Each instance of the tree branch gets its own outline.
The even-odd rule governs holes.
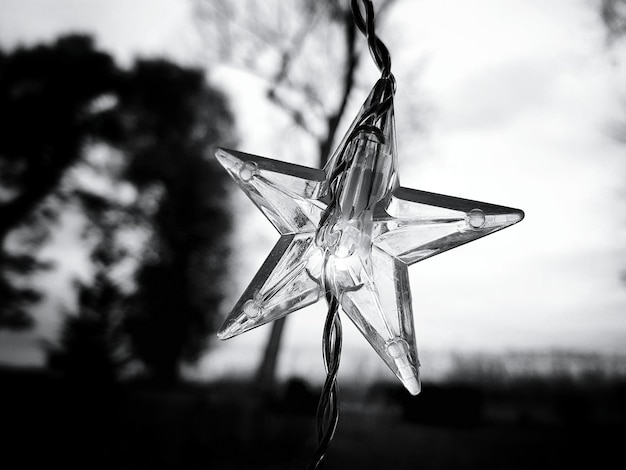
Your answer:
[[[321,166],[325,165],[330,155],[331,150],[337,131],[339,123],[344,113],[351,93],[354,87],[356,69],[359,61],[359,56],[356,49],[356,27],[353,21],[351,11],[344,12],[345,32],[344,36],[346,47],[347,58],[344,69],[342,98],[335,112],[328,116],[326,120],[327,126],[327,133],[325,138],[320,141],[319,152]]]

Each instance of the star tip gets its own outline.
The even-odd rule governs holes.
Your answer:
[[[421,391],[421,384],[417,377],[413,377],[413,378],[406,380],[403,381],[403,384],[409,393],[414,396],[418,395]]]
[[[524,219],[525,215],[524,211],[518,209],[514,209],[506,215],[506,226],[510,226],[518,223]]]
[[[397,368],[396,374],[400,381],[410,394],[415,396],[421,392],[421,383],[419,371],[419,363],[413,360],[407,352],[400,354],[401,350],[399,347],[393,347],[398,345],[402,346],[408,344],[402,339],[402,343],[394,342],[390,343],[388,350],[388,353],[394,357],[394,361]]]
[[[228,152],[225,148],[219,147],[217,147],[214,154],[216,158],[220,159],[221,158],[225,158],[227,157],[229,153]]]
[[[235,336],[237,332],[234,332],[232,327],[222,327],[217,333],[218,340],[219,339],[223,341],[231,338]]]
[[[238,335],[250,329],[249,324],[247,328],[245,325],[245,319],[242,319],[240,315],[239,317],[233,318],[229,318],[224,322],[220,328],[217,333],[217,337],[221,340],[226,340]]]

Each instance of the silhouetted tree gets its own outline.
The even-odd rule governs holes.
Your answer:
[[[626,35],[626,0],[601,0],[600,15],[607,29],[607,38],[610,47],[618,40],[623,40]],[[622,143],[626,143],[626,120],[623,119],[616,124],[612,130],[615,138]],[[622,96],[621,102],[624,113],[626,117],[626,99]],[[623,270],[621,274],[622,281],[626,283],[626,270]]]
[[[120,236],[129,228],[137,227],[143,217],[134,213],[131,205],[123,205],[112,196],[104,194],[96,195],[86,189],[76,187],[73,192],[80,202],[83,213],[86,217],[86,224],[83,236],[89,239],[92,245],[90,258],[94,273],[91,281],[76,281],[77,292],[77,312],[67,312],[58,343],[48,345],[48,366],[63,373],[67,378],[87,385],[108,386],[118,381],[128,363],[133,359],[123,327],[124,317],[128,309],[128,300],[133,288],[128,275],[119,275],[120,267],[129,259],[129,251],[120,240]],[[120,185],[112,181],[110,191]]]
[[[600,11],[601,17],[607,28],[609,40],[614,40],[626,34],[626,0],[601,0],[600,7]]]
[[[86,243],[92,244],[93,279],[79,284],[78,313],[69,315],[58,347],[50,350],[50,360],[71,375],[89,374],[89,363],[110,378],[117,374],[120,343],[129,340],[123,350],[142,361],[153,378],[162,383],[175,383],[181,360],[196,358],[207,344],[207,334],[214,329],[213,317],[222,296],[220,285],[229,226],[223,183],[228,177],[215,167],[210,146],[229,140],[232,118],[223,95],[209,87],[201,70],[181,67],[165,60],[140,60],[129,70],[120,69],[108,54],[96,50],[90,37],[71,35],[51,43],[0,54],[0,276],[0,326],[28,326],[27,308],[41,294],[17,276],[32,273],[44,265],[36,258],[36,249],[44,243],[54,221],[68,206],[84,216]],[[104,148],[104,163],[93,156]]]
[[[63,203],[63,192],[59,190],[63,176],[83,156],[82,147],[88,139],[115,141],[117,134],[108,112],[92,106],[98,99],[112,92],[115,86],[118,72],[110,55],[95,49],[92,40],[86,36],[65,36],[52,44],[18,49],[10,53],[0,52],[0,328],[23,328],[31,325],[30,306],[40,298],[40,293],[23,279],[46,266],[36,256],[37,250],[46,239]]]
[[[88,384],[108,385],[116,382],[124,365],[128,359],[127,355],[121,355],[117,352],[123,348],[118,331],[118,322],[111,317],[122,312],[120,303],[124,297],[110,280],[100,272],[91,285],[79,284],[79,315],[68,315],[62,329],[59,345],[50,349],[48,353],[48,366],[65,374],[68,378]]]
[[[601,0],[600,15],[606,28],[608,44],[611,47],[621,40],[626,36],[626,0]],[[615,138],[621,142],[626,143],[626,124],[622,121],[613,128]],[[622,98],[621,103],[624,110],[626,116],[626,99]]]
[[[295,126],[314,138],[318,148],[320,165],[324,164],[333,148],[339,126],[353,92],[358,85],[357,74],[363,54],[369,54],[364,40],[357,36],[358,30],[354,23],[349,0],[295,0],[287,3],[280,0],[231,2],[227,0],[194,0],[197,23],[206,43],[212,46],[205,49],[208,61],[226,63],[253,73],[266,83],[266,98],[288,115]],[[394,0],[381,0],[376,3],[376,17],[380,21]]]
[[[131,71],[120,94],[120,104],[129,131],[128,150],[131,156],[127,177],[137,188],[141,198],[154,200],[149,214],[151,230],[138,274],[138,289],[132,300],[133,308],[125,322],[135,354],[142,360],[154,380],[163,386],[177,383],[181,360],[194,360],[207,347],[209,333],[215,330],[215,318],[223,293],[224,261],[227,254],[227,240],[230,224],[224,186],[227,176],[215,163],[210,148],[218,142],[227,143],[232,120],[223,95],[206,85],[203,71],[184,68],[163,60],[138,61]]]

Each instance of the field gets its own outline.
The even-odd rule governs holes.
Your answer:
[[[252,383],[231,381],[208,385],[189,384],[174,390],[156,390],[140,384],[107,387],[68,382],[48,372],[9,370],[0,372],[1,453],[8,469],[46,467],[106,469],[304,469],[314,448],[317,390],[298,380],[288,381],[272,396],[262,395]],[[626,386],[621,381],[584,384],[544,380],[502,384],[498,387],[476,384],[425,384],[422,394],[413,398],[394,385],[380,384],[366,390],[349,386],[342,388],[340,425],[326,460],[325,469],[509,469],[610,468],[623,458],[623,444],[626,437]]]

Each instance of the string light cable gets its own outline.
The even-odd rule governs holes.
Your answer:
[[[371,0],[361,0],[365,10],[365,20],[361,13],[358,0],[352,0],[351,6],[354,20],[357,27],[366,37],[371,56],[381,73],[381,78],[376,85],[374,93],[376,97],[355,124],[354,130],[349,134],[338,158],[338,162],[329,179],[330,204],[323,213],[318,227],[323,227],[336,208],[337,202],[337,190],[344,182],[345,170],[350,166],[351,160],[348,150],[353,140],[366,134],[380,143],[384,143],[385,137],[380,127],[374,124],[393,104],[392,98],[396,87],[395,80],[391,72],[391,59],[387,48],[375,33],[374,10]],[[317,436],[317,448],[311,460],[308,469],[313,470],[320,467],[337,429],[340,411],[337,381],[342,345],[342,334],[341,319],[339,315],[339,301],[329,287],[330,281],[325,277],[324,288],[327,302],[329,306],[324,328],[322,343],[324,364],[327,375],[318,404],[316,416]],[[326,268],[327,256],[324,262]]]

